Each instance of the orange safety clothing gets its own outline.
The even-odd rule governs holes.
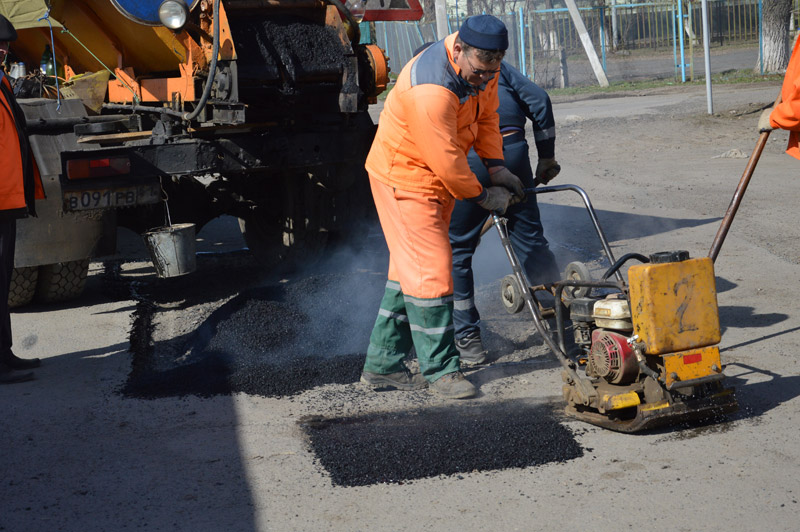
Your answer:
[[[365,372],[388,374],[404,370],[403,360],[414,345],[422,375],[430,382],[459,369],[459,359],[455,344],[453,318],[452,256],[449,244],[448,229],[455,198],[442,199],[435,193],[408,191],[392,187],[370,176],[370,183],[376,207],[390,253],[388,280],[371,336],[364,367]]]
[[[455,198],[482,201],[487,195],[468,164],[466,155],[472,145],[487,166],[503,165],[502,137],[499,131],[497,77],[475,87],[462,78],[460,68],[453,60],[453,48],[457,34],[453,34],[427,48],[402,69],[395,87],[387,98],[366,164],[375,203],[390,255],[388,281],[367,350],[364,372],[388,374],[404,371],[402,361],[414,344],[422,375],[430,382],[459,369],[459,358],[454,339],[452,257],[448,231]]]
[[[453,291],[452,270],[452,256],[448,232],[450,218],[455,202],[454,198],[442,199],[434,193],[413,192],[391,187],[370,174],[370,182],[377,211],[390,253],[388,279],[398,281],[404,294],[415,298],[428,299],[452,296]]]
[[[7,219],[22,218],[30,214],[35,216],[34,199],[44,199],[44,193],[40,176],[32,154],[25,130],[24,116],[14,98],[10,83],[3,74],[0,79],[0,217]]]
[[[770,115],[770,123],[772,127],[790,131],[786,153],[800,160],[800,34],[794,47],[786,72],[781,92],[782,101],[776,106]]]
[[[366,169],[373,178],[398,189],[433,194],[441,198],[453,197],[460,199],[482,200],[485,192],[468,164],[466,155],[472,146],[489,167],[503,164],[502,138],[499,132],[497,81],[496,76],[479,88],[474,87],[460,77],[461,68],[453,61],[453,48],[457,32],[431,46],[413,59],[403,68],[393,89],[387,97],[380,119],[376,136],[366,161]]]

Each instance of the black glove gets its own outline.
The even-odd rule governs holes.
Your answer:
[[[541,184],[547,184],[560,173],[560,166],[553,157],[548,159],[539,159],[538,162],[535,173],[536,181]]]

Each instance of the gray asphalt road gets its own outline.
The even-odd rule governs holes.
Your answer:
[[[137,352],[156,356],[202,327],[206,317],[240,291],[260,283],[260,272],[228,253],[215,277],[186,278],[177,287],[156,283],[135,239],[129,240],[124,262],[93,263],[87,292],[79,302],[50,307],[34,306],[13,313],[16,353],[45,359],[34,382],[0,387],[0,450],[0,531],[97,531],[133,529],[202,531],[331,530],[681,530],[795,530],[800,516],[797,432],[800,386],[797,282],[800,278],[797,201],[800,189],[798,162],[782,154],[786,134],[774,133],[716,266],[723,337],[720,347],[729,383],[736,387],[742,410],[728,419],[708,426],[679,427],[638,435],[620,434],[559,417],[561,379],[557,368],[523,315],[505,315],[496,297],[498,277],[509,272],[495,240],[488,236],[476,255],[479,296],[489,343],[500,362],[468,373],[483,395],[456,407],[423,391],[374,393],[355,383],[328,383],[288,396],[261,396],[241,392],[139,399],[121,393],[135,367],[130,332],[149,308],[141,294],[162,295],[152,321],[153,333]],[[686,248],[694,256],[705,255],[746,161],[719,154],[752,150],[758,107],[774,99],[776,85],[720,87],[717,116],[706,117],[703,87],[678,88],[671,92],[557,104],[560,181],[579,184],[588,191],[616,254]],[[412,423],[440,415],[464,428],[455,412],[471,423],[483,414],[505,431],[507,416],[537,416],[546,428],[555,420],[571,452],[510,467],[491,467],[492,449],[486,442],[486,424],[451,441],[444,452],[473,457],[489,449],[470,471],[429,475],[404,482],[342,485],[312,446],[307,428],[310,415],[389,423],[408,443],[438,423]],[[561,261],[582,258],[601,268],[603,256],[577,199],[552,195],[541,203],[548,236]],[[325,315],[314,316],[338,324],[343,336],[359,334],[346,320],[363,313],[373,320],[378,301],[369,299],[371,283],[325,286]],[[339,257],[336,275],[382,276],[380,255]],[[238,248],[234,221],[225,219],[217,232],[202,233],[201,249]],[[382,434],[373,423],[371,431],[342,431],[337,455],[358,465],[363,434]],[[308,277],[267,281],[287,291],[312,279]],[[516,441],[513,445],[565,450],[546,440]],[[386,463],[402,463],[406,452],[422,452],[413,446],[384,456]],[[265,298],[275,304],[290,301],[273,295]],[[529,420],[520,418],[520,427],[531,431]],[[300,328],[305,344],[313,334]],[[499,437],[494,450],[510,443]]]

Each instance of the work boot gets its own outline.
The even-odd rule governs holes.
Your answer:
[[[0,363],[4,364],[13,370],[20,370],[38,368],[41,364],[40,358],[27,359],[23,359],[16,356],[11,351],[7,351],[2,357]]]
[[[0,384],[9,384],[29,381],[34,379],[34,375],[32,372],[24,373],[20,373],[15,371],[6,364],[4,363],[0,363]]]
[[[388,374],[380,374],[363,371],[361,375],[360,382],[371,386],[374,390],[387,389],[393,389],[403,391],[409,391],[422,389],[427,387],[428,383],[421,374],[412,374],[410,371],[406,370]]]
[[[479,333],[462,338],[456,339],[456,347],[459,353],[461,363],[466,366],[478,365],[485,362],[488,352],[483,346]]]
[[[446,374],[430,384],[431,389],[437,394],[445,398],[454,399],[461,399],[473,397],[477,394],[477,389],[466,378],[460,371]]]

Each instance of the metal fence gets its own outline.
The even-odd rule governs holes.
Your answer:
[[[626,79],[673,76],[684,81],[703,61],[696,61],[696,53],[702,53],[702,28],[701,5],[698,0],[657,0],[648,2],[608,5],[585,5],[580,11],[596,51],[609,78],[619,73]],[[563,2],[554,0],[552,9],[520,9],[512,13],[494,14],[506,22],[511,44],[505,59],[531,78],[546,87],[592,83],[593,79],[580,38]],[[759,31],[761,0],[708,0],[711,47],[719,49],[733,44],[752,45],[757,55]],[[377,43],[386,49],[391,59],[390,66],[396,73],[411,58],[414,50],[423,43],[435,40],[435,23],[377,22]],[[635,66],[631,60],[649,53],[662,64]],[[752,59],[752,52],[741,54],[741,69],[755,66],[758,56]],[[449,31],[456,31],[464,17],[453,14],[448,20]],[[794,0],[793,28],[800,9],[800,0]]]

